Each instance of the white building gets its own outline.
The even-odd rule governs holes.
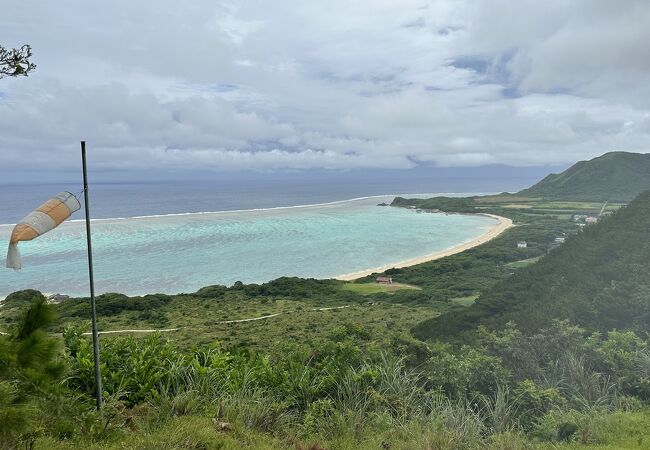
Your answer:
[[[520,248],[527,248],[527,242],[525,241],[521,241],[517,243],[517,247]]]

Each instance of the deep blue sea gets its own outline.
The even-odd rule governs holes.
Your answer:
[[[395,195],[447,193],[451,195],[516,190],[536,180],[538,173],[529,174],[529,180],[515,174],[509,177],[428,177],[414,171],[409,177],[386,173],[373,177],[366,174],[293,174],[238,178],[230,174],[214,180],[149,182],[91,183],[90,193],[96,285],[98,292],[121,292],[129,294],[194,292],[201,287],[213,284],[230,285],[236,281],[263,282],[282,276],[295,276],[325,278],[395,263],[448,248],[477,237],[493,225],[493,219],[480,216],[421,214],[409,210],[376,206],[380,202],[390,202]],[[88,295],[83,208],[59,228],[33,241],[19,244],[24,261],[22,271],[0,270],[0,298],[18,289],[35,288],[43,292]],[[4,253],[13,224],[49,198],[66,189],[77,194],[81,189],[80,183],[60,182],[47,184],[28,183],[0,186],[0,244]]]

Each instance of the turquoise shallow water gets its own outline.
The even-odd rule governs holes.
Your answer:
[[[302,207],[120,219],[105,219],[92,221],[96,292],[122,292],[128,294],[193,292],[206,285],[217,284],[229,285],[238,280],[245,282],[263,282],[282,276],[293,276],[325,278],[390,264],[445,249],[475,238],[494,225],[495,220],[483,216],[419,214],[412,210],[375,206],[382,201],[390,201],[393,197],[365,199]],[[33,241],[20,244],[24,268],[17,272],[7,269],[0,270],[0,298],[19,289],[30,288],[73,295],[88,295],[84,223],[74,220]],[[0,244],[5,250],[12,226],[0,226]],[[82,212],[77,212],[74,219],[82,219]]]

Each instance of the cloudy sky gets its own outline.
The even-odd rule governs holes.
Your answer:
[[[32,44],[37,71],[28,78],[0,80],[0,174],[25,169],[65,171],[78,167],[78,140],[88,140],[95,166],[105,170],[196,169],[411,168],[424,165],[471,166],[500,163],[525,166],[563,164],[614,150],[650,152],[650,1],[564,0],[335,1],[112,1],[108,2],[23,0],[5,3],[0,18],[0,44],[9,47]]]

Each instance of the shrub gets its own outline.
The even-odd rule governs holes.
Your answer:
[[[229,288],[221,285],[213,285],[211,286],[203,287],[197,291],[194,295],[200,298],[222,298]]]
[[[176,360],[184,358],[157,334],[153,334],[141,340],[137,340],[132,337],[111,339],[102,341],[100,358],[102,375],[102,385],[105,395],[118,395],[127,405],[131,406],[153,398],[158,398],[162,384],[169,375],[169,369]],[[90,396],[94,391],[94,365],[92,346],[90,340],[82,339],[75,342],[76,354],[73,360],[73,369],[68,381],[71,386]]]
[[[648,345],[632,331],[623,332],[614,330],[608,333],[606,338],[596,350],[603,362],[605,371],[615,377],[622,389],[625,393],[638,396],[646,400],[650,400],[650,364],[644,364],[648,354]]]
[[[556,388],[544,388],[538,387],[532,380],[524,380],[515,387],[513,394],[517,404],[517,412],[519,424],[525,431],[529,431],[533,429],[538,419],[548,413],[551,409],[563,406],[565,402]]]
[[[39,299],[44,298],[42,293],[39,291],[31,289],[26,289],[9,294],[5,299],[3,303],[3,307],[8,307],[25,306]]]
[[[505,383],[508,377],[508,372],[501,364],[500,358],[488,354],[483,350],[467,346],[463,346],[460,350],[452,353],[449,347],[444,347],[433,350],[434,356],[430,358],[426,366],[426,375],[430,386],[434,388],[439,387],[450,396],[457,399],[468,398],[477,393],[486,395],[496,391],[498,385]]]
[[[547,414],[541,418],[533,433],[537,437],[543,440],[550,441],[566,441],[576,439],[584,444],[592,444],[597,443],[597,439],[596,424],[601,415],[593,412],[587,414],[572,410],[553,409]]]
[[[336,414],[339,414],[332,400],[328,398],[317,400],[309,404],[307,411],[304,416],[303,421],[303,426],[306,432],[312,434],[328,435],[334,422],[334,418]]]

